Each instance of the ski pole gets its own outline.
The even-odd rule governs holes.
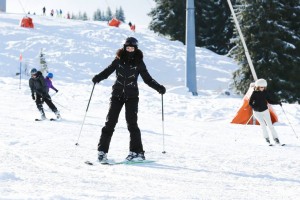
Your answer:
[[[52,99],[50,98],[46,98],[51,101],[52,101],[56,104],[57,104],[63,108],[70,111],[70,109],[69,109],[64,106],[63,106]]]
[[[51,95],[50,96],[52,97],[56,95],[57,93],[58,92],[54,93]]]
[[[77,147],[79,145],[78,141],[79,143],[79,140],[82,130],[85,120],[89,106],[92,96],[95,86],[95,85],[94,83],[92,90],[89,100],[86,110],[85,114],[81,127],[78,137],[77,142],[75,144]]]
[[[165,148],[164,132],[164,113],[163,98],[163,94],[161,95],[162,109],[162,128],[163,142],[163,149],[162,153],[165,154],[166,153]]]
[[[64,106],[63,106],[52,99],[52,101],[56,104],[57,104],[63,108],[69,111],[71,110],[69,109]]]
[[[285,111],[284,110],[282,106],[281,107],[285,116],[287,120],[295,135],[298,140],[298,136],[295,131],[287,116]]]
[[[20,77],[19,84],[19,89],[21,89],[21,83],[22,71],[21,73],[22,65],[22,54],[20,54],[20,58],[19,56],[20,61],[19,74],[20,72],[19,76],[20,74],[19,79]]]

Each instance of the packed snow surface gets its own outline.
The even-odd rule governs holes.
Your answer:
[[[298,138],[300,131],[300,105],[283,103],[283,107],[273,106],[280,120],[275,125],[280,140],[288,145],[270,147],[265,143],[260,126],[234,124],[230,123],[242,103],[242,96],[236,95],[228,89],[232,79],[232,72],[238,68],[237,64],[231,59],[202,48],[196,48],[196,56],[198,96],[192,96],[185,86],[185,47],[182,43],[161,37],[146,29],[131,31],[125,23],[118,28],[110,27],[104,22],[76,21],[37,16],[31,16],[35,25],[34,29],[20,28],[19,23],[23,16],[15,14],[0,14],[0,86],[1,90],[0,107],[1,113],[0,128],[0,199],[75,199],[236,199],[299,199],[300,189],[300,146]],[[136,37],[139,41],[139,48],[144,52],[144,60],[152,77],[167,88],[167,92],[163,97],[139,79],[140,95],[138,124],[141,130],[146,159],[156,161],[146,164],[106,166],[102,165],[89,166],[83,163],[87,160],[97,161],[97,145],[107,114],[112,85],[115,79],[115,74],[95,86],[88,110],[87,106],[93,88],[92,77],[111,63],[117,50],[128,36]],[[57,122],[48,121],[37,122],[33,120],[40,117],[28,85],[28,71],[34,67],[39,68],[39,57],[41,48],[45,54],[45,58],[50,72],[54,74],[53,84],[60,91],[56,94],[51,90],[52,100],[61,112],[62,120]],[[112,139],[108,159],[122,161],[128,155],[129,137],[123,109]],[[47,118],[55,117],[53,113],[44,105]],[[22,76],[15,76],[20,70],[20,53],[23,58],[21,65]],[[164,122],[162,118],[162,104],[164,108]],[[229,96],[224,93],[230,92]]]

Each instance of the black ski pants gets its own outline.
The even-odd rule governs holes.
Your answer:
[[[141,139],[141,133],[137,123],[138,105],[139,99],[138,97],[125,99],[126,98],[111,97],[110,101],[110,105],[106,120],[105,126],[102,128],[102,132],[98,145],[98,151],[102,151],[106,153],[108,152],[111,140],[112,134],[113,136],[114,129],[118,121],[118,118],[121,110],[124,104],[125,104],[125,116],[127,124],[128,129],[130,133],[130,137],[129,148],[130,151],[138,153],[143,152],[143,147]]]
[[[50,95],[45,96],[47,97],[42,98],[42,96],[38,94],[37,93],[36,100],[36,104],[39,111],[44,113],[43,106],[43,102],[45,102],[53,112],[56,112],[57,110],[56,106],[53,103],[51,99]]]

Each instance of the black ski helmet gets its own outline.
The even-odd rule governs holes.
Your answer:
[[[138,47],[138,40],[136,38],[132,37],[128,37],[128,39],[127,37],[124,43],[124,47],[126,48],[126,46],[132,46],[136,48]]]
[[[37,69],[36,68],[32,68],[30,72],[32,76],[33,75],[37,73]]]

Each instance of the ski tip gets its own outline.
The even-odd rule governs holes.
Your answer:
[[[63,119],[61,118],[50,118],[50,121],[61,121]]]
[[[277,145],[273,144],[269,144],[269,146],[286,146],[286,144],[275,144]]]
[[[93,163],[89,161],[85,161],[84,163],[88,165],[95,165]]]

